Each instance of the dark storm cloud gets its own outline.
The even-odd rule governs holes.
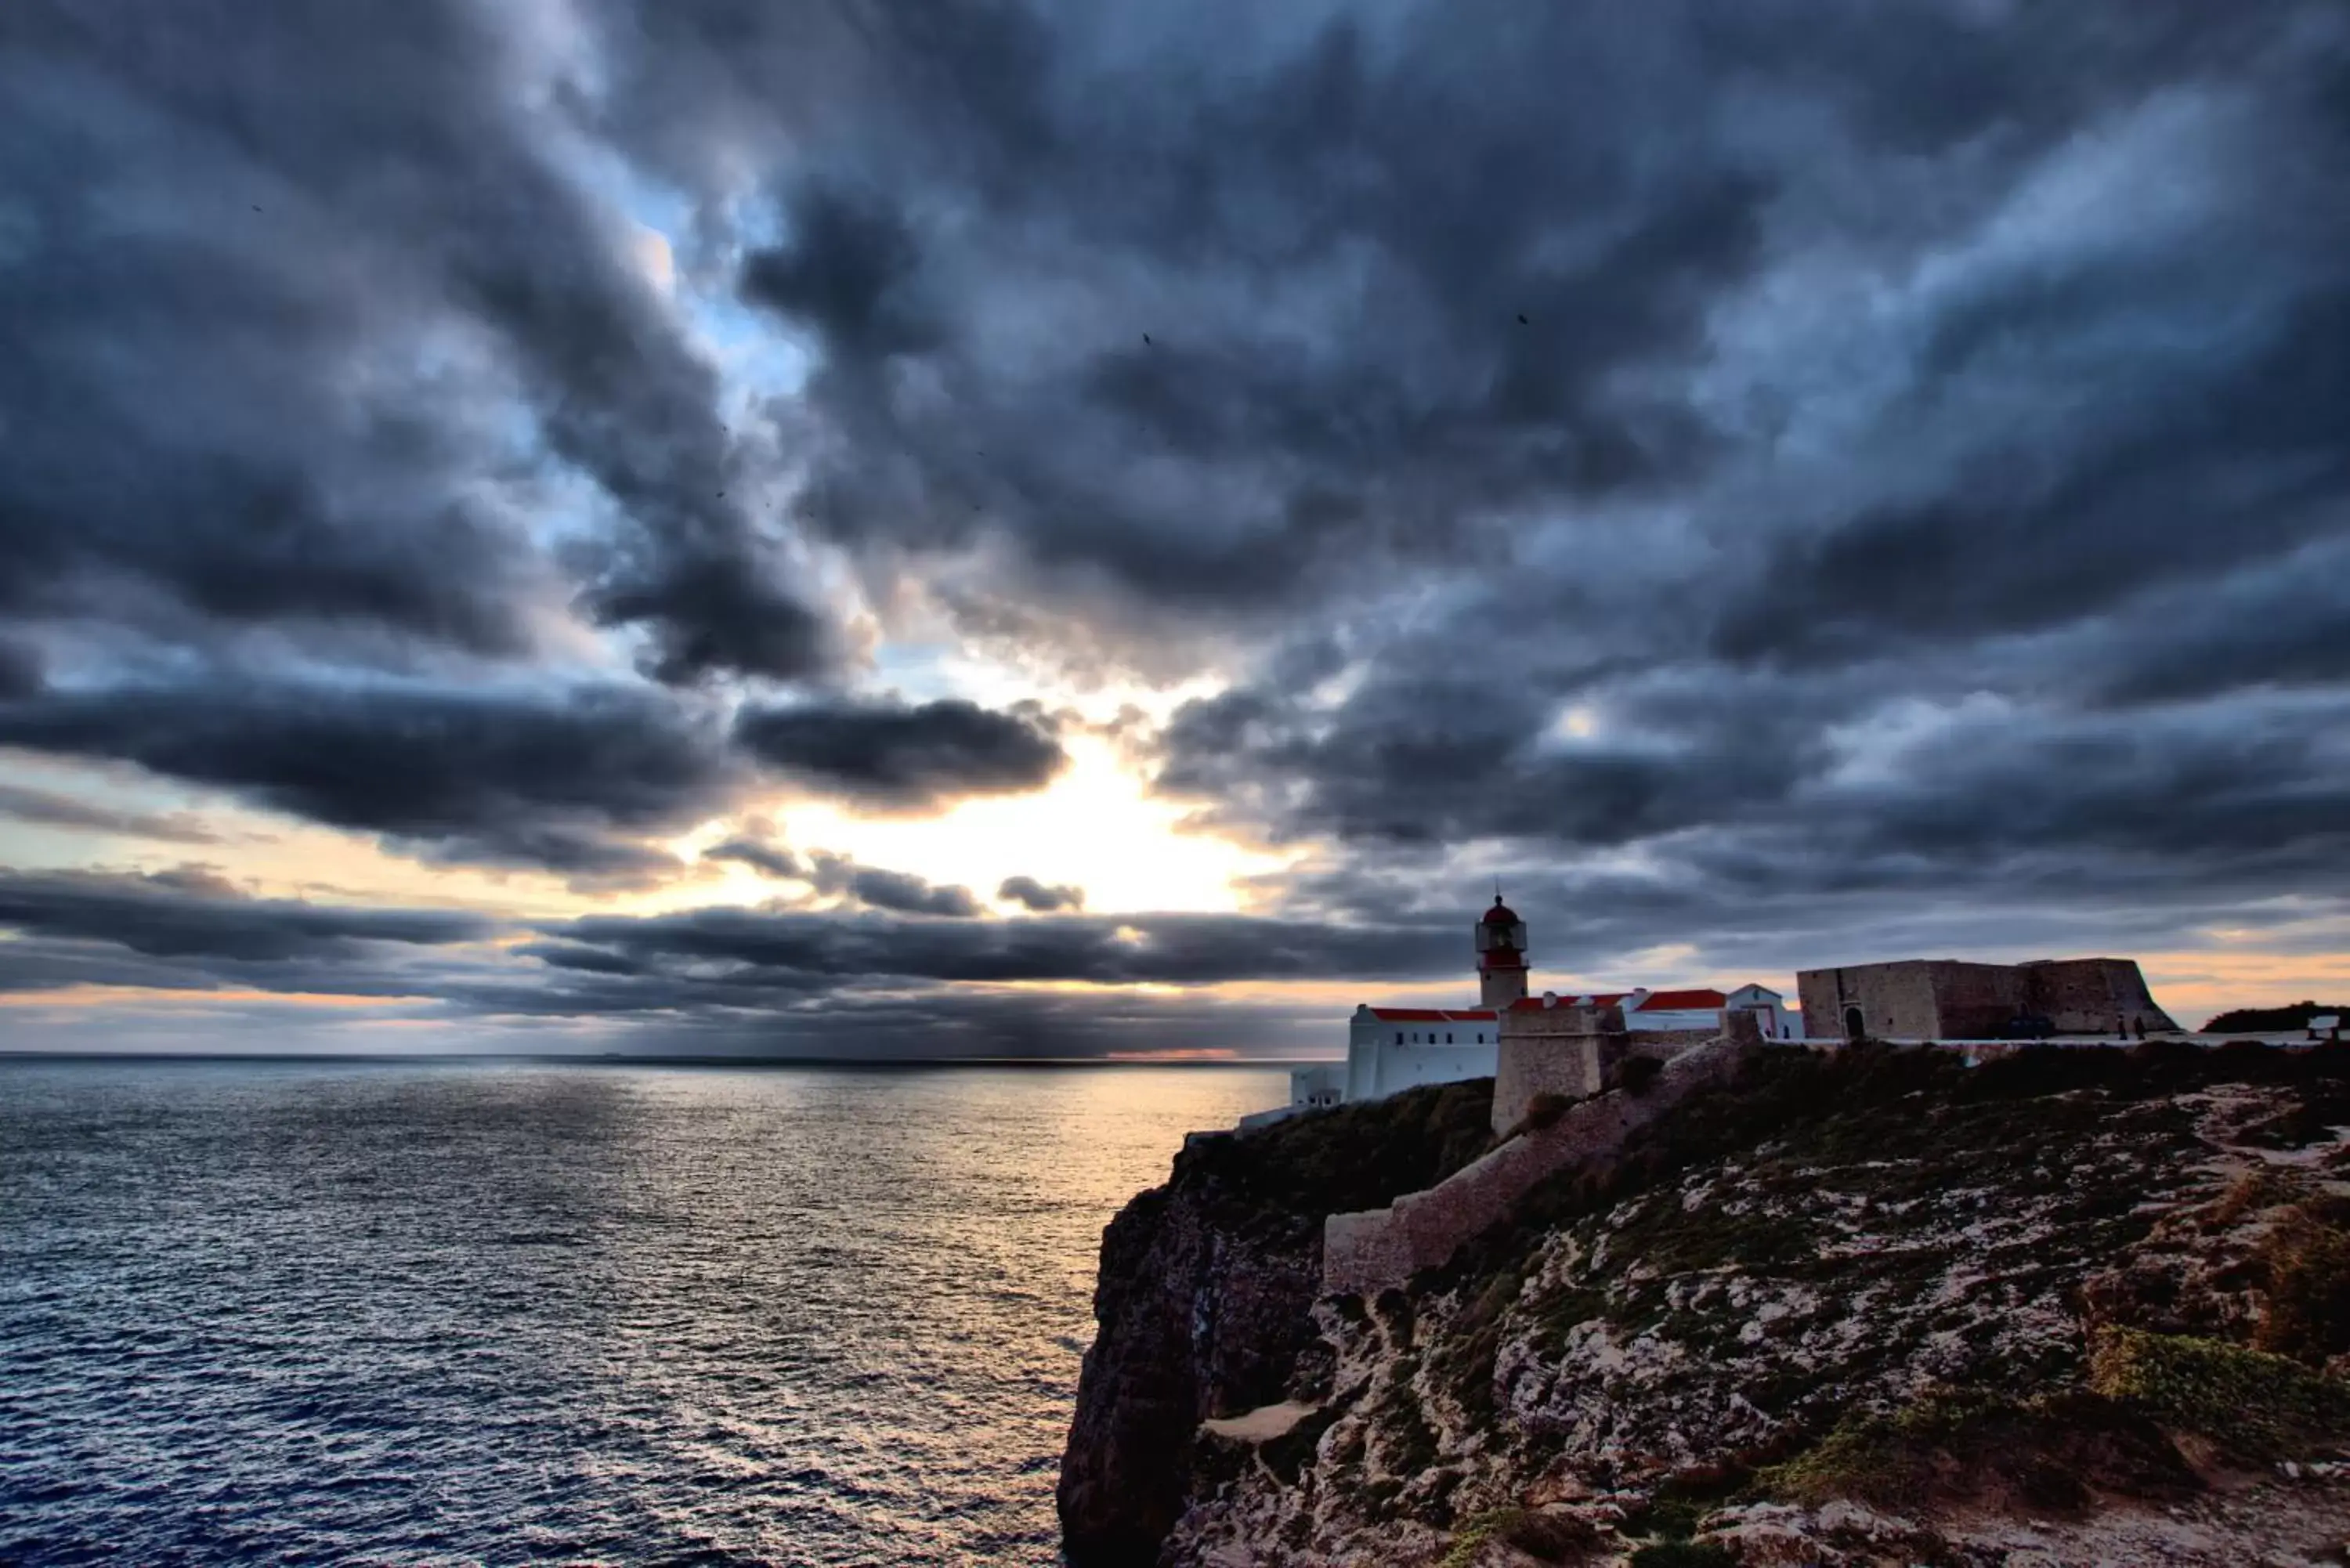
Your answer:
[[[0,58],[0,189],[1,417],[12,452],[0,483],[0,607],[21,614],[100,620],[178,641],[239,626],[380,631],[481,654],[517,655],[537,640],[531,623],[576,589],[604,623],[643,628],[648,666],[671,681],[725,669],[794,677],[823,664],[826,636],[753,516],[717,408],[717,377],[627,257],[629,224],[584,192],[559,163],[549,122],[526,103],[546,43],[484,8],[438,0],[380,15],[316,3],[275,7],[264,17],[213,5],[139,4],[99,12],[36,1],[13,8]],[[587,496],[554,488],[573,476],[602,494],[618,529],[573,552],[577,583],[530,541],[527,518]]]
[[[2235,363],[2205,366],[2193,399],[2147,398],[2131,429],[2076,452],[2061,471],[1986,462],[1964,477],[1960,492],[1918,504],[1870,508],[1823,535],[1789,543],[1775,556],[1752,597],[1734,607],[1715,641],[1726,657],[1850,659],[1879,656],[1899,642],[1975,639],[2103,616],[2169,582],[2208,583],[2345,532],[2340,497],[2350,480],[2350,278],[2339,292],[2293,306],[2264,325],[2272,340],[2248,346]],[[1972,333],[2055,335],[2093,323],[2097,306],[2087,292],[2069,311],[1967,328]],[[1961,374],[1962,367],[1929,361],[1933,376]],[[2350,147],[2345,147],[2341,173],[2350,180]],[[2336,239],[2350,242],[2350,223],[2340,223]]]
[[[1074,912],[1082,909],[1084,903],[1083,888],[1069,885],[1046,885],[1029,876],[1016,875],[1003,879],[995,895],[999,900],[1018,903],[1032,912],[1042,914],[1066,910]]]
[[[975,919],[983,912],[973,895],[965,886],[938,885],[909,873],[860,865],[850,857],[818,850],[810,857],[809,880],[819,893],[845,895],[869,908],[901,913],[955,919]]]
[[[2350,666],[2350,26],[2338,5],[1825,3],[923,7],[593,0],[551,11],[433,1],[390,16],[326,5],[17,5],[0,34],[0,743],[116,759],[430,853],[619,878],[668,865],[646,842],[726,810],[750,771],[889,811],[1044,787],[1067,760],[1043,711],[837,696],[853,649],[810,584],[855,581],[890,641],[942,611],[972,650],[1028,668],[1205,680],[1161,734],[1119,733],[1211,827],[1295,845],[1310,868],[1255,891],[1294,919],[1075,916],[1015,877],[997,895],[1040,918],[982,919],[971,892],[740,834],[709,852],[846,900],[849,911],[700,912],[562,932],[493,973],[446,972],[455,1008],[710,1018],[849,1005],[951,1029],[951,1002],[873,995],[978,980],[1252,980],[1453,973],[1461,888],[1505,870],[1564,964],[1775,964],[1941,944],[2192,942],[2212,922],[2273,931],[2344,874]],[[571,691],[579,625],[612,632],[652,685]],[[675,244],[676,296],[631,258],[653,213]]]
[[[772,878],[805,882],[817,894],[848,898],[869,909],[953,919],[974,919],[985,912],[967,887],[937,884],[910,873],[862,865],[850,857],[819,849],[804,857],[766,837],[745,833],[725,840],[702,852],[704,860],[730,860],[748,865]]]
[[[1244,689],[1183,705],[1164,733],[1160,788],[1207,802],[1211,818],[1271,827],[1281,836],[1431,846],[1477,839],[1547,839],[1561,847],[1617,845],[1736,816],[1789,794],[1803,776],[1825,763],[1815,733],[1818,701],[1794,706],[1721,677],[1652,676],[1635,681],[1615,707],[1610,738],[1568,742],[1550,733],[1555,714],[1532,684],[1503,688],[1482,677],[1446,677],[1398,668],[1360,686],[1335,713],[1298,704],[1269,691]]]
[[[1665,865],[1738,835],[1806,887],[1881,876],[2020,892],[2058,851],[2081,887],[2120,886],[2162,857],[2194,877],[2219,872],[2185,823],[2284,885],[2326,857],[2340,793],[2256,693],[2338,691],[2349,391],[2343,354],[2350,42],[2334,7],[1763,6],[1619,14],[1599,6],[1258,13],[1212,8],[1152,30],[1027,8],[808,30],[776,14],[724,32],[666,9],[610,99],[617,120],[689,179],[698,137],[827,149],[776,179],[782,234],[741,268],[743,296],[806,333],[818,367],[785,423],[811,464],[803,516],[853,548],[941,561],[930,583],[972,632],[1088,659],[1118,644],[1143,662],[1206,627],[1266,632],[1235,689],[1186,708],[1159,742],[1160,785],[1225,827],[1422,857],[1530,863],[1634,850]],[[1870,733],[1944,723],[1976,695],[2002,702],[2001,723],[1871,779]],[[2135,737],[2097,720],[2100,710],[2201,701]],[[693,115],[657,131],[652,108],[692,84]]]
[[[1715,444],[1706,421],[1662,389],[1700,352],[1704,301],[1753,265],[1773,179],[1716,149],[1640,145],[1639,131],[1668,129],[1661,104],[1579,60],[1607,27],[1564,7],[1492,28],[1434,7],[1394,22],[1392,37],[1338,17],[1286,42],[1232,16],[1232,56],[1263,51],[1243,70],[1103,49],[1098,30],[1010,8],[962,13],[952,28],[878,18],[855,55],[877,86],[858,194],[814,175],[786,191],[785,240],[745,263],[743,294],[811,332],[823,359],[801,418],[815,420],[804,514],[833,538],[939,550],[1003,541],[1070,595],[1105,578],[1136,603],[1221,621],[1323,598],[1379,558],[1434,562],[1477,527],[1481,510],[1622,490],[1687,472]],[[690,59],[716,44],[672,22],[664,45]],[[1049,327],[1035,319],[1040,282],[1066,301]],[[676,59],[647,80],[674,82]]]
[[[794,204],[794,235],[785,247],[754,254],[744,264],[741,291],[754,302],[806,321],[820,333],[828,362],[841,367],[926,349],[939,341],[940,332],[903,294],[920,262],[913,237],[903,220],[870,192],[854,193],[820,187],[806,192]]]
[[[663,970],[681,983],[702,976],[736,986],[827,989],[869,978],[959,981],[1075,981],[1202,985],[1239,980],[1363,979],[1455,970],[1467,936],[1446,924],[1355,926],[1216,915],[1154,914],[1119,918],[1072,916],[1003,920],[938,920],[714,908],[650,918],[587,917],[546,929],[567,944],[615,952]]]
[[[374,944],[442,945],[480,940],[494,931],[491,921],[459,911],[360,909],[252,898],[215,876],[199,871],[156,874],[0,871],[0,926],[34,937],[109,944],[151,957],[260,961],[363,958]]]
[[[942,700],[914,706],[899,703],[847,704],[817,702],[791,707],[747,707],[736,717],[735,743],[775,773],[816,790],[893,808],[918,808],[968,795],[1024,793],[1043,787],[1066,765],[1067,756],[1044,717],[1031,711],[995,711],[962,700]]]
[[[673,857],[639,842],[644,836],[684,828],[723,802],[732,771],[712,728],[660,695],[627,688],[582,687],[557,693],[451,691],[422,687],[255,684],[63,691],[0,708],[0,745],[134,762],[161,775],[224,788],[253,803],[322,823],[401,839],[446,858],[533,866],[586,877],[639,877],[676,866]]]
[[[749,836],[735,836],[722,841],[702,851],[702,859],[712,861],[732,861],[746,865],[771,877],[788,880],[806,880],[808,869],[789,848]]]
[[[31,695],[41,688],[44,677],[42,662],[36,649],[6,639],[0,639],[0,700],[9,700]]]

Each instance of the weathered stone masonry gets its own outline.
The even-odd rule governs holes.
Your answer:
[[[1638,1094],[1619,1088],[1574,1105],[1548,1127],[1522,1133],[1433,1188],[1407,1195],[1382,1210],[1330,1215],[1324,1223],[1323,1293],[1371,1295],[1405,1282],[1415,1272],[1447,1262],[1462,1243],[1505,1220],[1513,1205],[1538,1183],[1562,1169],[1609,1159],[1631,1134],[1700,1088],[1727,1083],[1762,1043],[1759,1028],[1751,1013],[1727,1013],[1723,1036],[1667,1060],[1655,1079]],[[1497,1084],[1496,1117],[1502,1113]]]
[[[1942,960],[1903,961],[1801,971],[1797,979],[1806,1036],[1817,1041],[1865,1037],[1892,1040],[1997,1039],[2021,1020],[2039,1020],[2055,1033],[2112,1036],[2121,1032],[2171,1032],[2177,1025],[2154,1002],[2135,961],[2093,958],[2000,965]]]

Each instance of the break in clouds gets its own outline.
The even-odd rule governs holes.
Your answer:
[[[1920,949],[2191,947],[2222,926],[2279,952],[2341,946],[2350,815],[2350,16],[2330,3],[1189,5],[734,4],[16,5],[0,44],[0,755],[46,771],[0,790],[7,842],[114,846],[6,878],[0,982],[398,997],[443,1018],[655,1020],[694,1039],[944,1038],[991,1050],[1155,1044],[1184,1028],[1157,993],[991,990],[1015,980],[1128,985],[1436,977],[1460,970],[1464,907],[1495,870],[1537,924],[1538,962],[1606,978],[1671,948],[1677,971],[1759,971]],[[1051,788],[1087,692],[1182,690],[1119,743],[1197,828],[1297,857],[1232,917],[1108,911],[1025,873],[987,888],[783,839],[754,816],[777,796],[887,816]],[[639,894],[739,873],[772,902],[546,921],[257,897],[230,876],[161,869],[223,851],[206,801],[359,836],[400,858]],[[156,787],[155,811],[97,806],[55,781],[70,766]],[[955,693],[956,659],[1025,671],[1031,697]]]

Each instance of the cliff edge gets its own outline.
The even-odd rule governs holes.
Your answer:
[[[1161,1563],[1496,1568],[1549,1563],[1704,1568],[1810,1563],[2343,1563],[2350,1518],[2350,1049],[2032,1049],[1973,1068],[1937,1051],[1765,1049],[1735,1083],[1673,1106],[1605,1167],[1562,1173],[1450,1262],[1371,1300],[1339,1294],[1315,1301],[1284,1375],[1274,1347],[1245,1386],[1192,1382],[1193,1427],[1163,1458]],[[1191,1326],[1216,1320],[1215,1278],[1250,1279],[1249,1241],[1222,1231]],[[1064,1500],[1081,1441],[1124,1420],[1112,1383],[1095,1381],[1064,1471]]]
[[[1489,1138],[1491,1079],[1415,1090],[1368,1105],[1305,1115],[1252,1133],[1197,1135],[1176,1158],[1169,1182],[1135,1198],[1105,1231],[1095,1302],[1097,1338],[1087,1355],[1055,1497],[1068,1558],[1081,1568],[1149,1564],[1190,1499],[1191,1464],[1201,1422],[1277,1402],[1300,1369],[1310,1369],[1320,1337],[1310,1311],[1319,1289],[1324,1218],[1333,1211],[1372,1208],[1440,1180],[1482,1151]]]

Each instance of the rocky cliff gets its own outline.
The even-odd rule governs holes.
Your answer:
[[[1489,1137],[1491,1080],[1409,1092],[1369,1106],[1305,1116],[1247,1135],[1196,1137],[1177,1158],[1169,1183],[1136,1197],[1105,1231],[1096,1299],[1097,1338],[1085,1359],[1073,1427],[1056,1494],[1068,1556],[1087,1568],[1150,1563],[1188,1501],[1200,1423],[1274,1402],[1320,1341],[1310,1311],[1319,1285],[1323,1219],[1332,1211],[1374,1207],[1439,1180],[1482,1151]]]
[[[1653,1124],[1610,1169],[1563,1177],[1530,1196],[1511,1222],[1399,1292],[1318,1301],[1284,1368],[1270,1338],[1246,1379],[1213,1383],[1214,1279],[1252,1277],[1247,1241],[1224,1231],[1211,1268],[1176,1247],[1164,1275],[1110,1239],[1128,1295],[1103,1282],[1110,1309],[1195,1288],[1185,1333],[1150,1341],[1188,1371],[1191,1431],[1170,1402],[1153,1521],[1171,1519],[1159,1560],[1171,1564],[1495,1564],[2222,1563],[2343,1563],[2350,1518],[2350,1051],[2036,1050],[1971,1069],[1939,1053],[1766,1051],[1734,1086],[1690,1100]],[[1107,1309],[1063,1485],[1099,1463],[1078,1451],[1098,1434],[1129,1428],[1110,1368],[1119,1312]],[[1139,1220],[1169,1241],[1185,1170]],[[1276,1408],[1201,1430],[1197,1419],[1286,1397]]]

